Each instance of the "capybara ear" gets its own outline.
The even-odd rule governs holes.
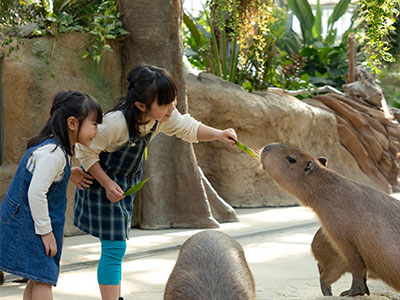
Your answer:
[[[327,166],[328,161],[327,158],[323,157],[318,157],[318,159],[322,165]]]
[[[304,170],[306,175],[308,175],[312,169],[313,169],[314,165],[313,161],[309,160],[311,161],[308,161]]]

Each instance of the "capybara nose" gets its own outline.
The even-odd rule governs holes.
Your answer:
[[[270,144],[266,146],[265,146],[262,151],[262,155],[263,154],[271,150],[272,149],[272,145]]]
[[[281,144],[277,143],[271,143],[273,144],[269,144],[263,148],[262,153],[262,155],[272,150],[273,149],[277,149],[281,147],[285,147]]]

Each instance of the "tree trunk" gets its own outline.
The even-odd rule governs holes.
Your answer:
[[[174,227],[211,228],[218,227],[218,222],[213,218],[205,189],[200,175],[197,168],[197,163],[192,145],[174,137],[168,137],[164,134],[160,134],[150,143],[148,159],[144,165],[144,178],[151,177],[135,198],[135,219],[140,227],[153,229]],[[135,65],[142,62],[165,68],[171,73],[178,85],[178,108],[181,113],[187,112],[187,105],[182,60],[183,49],[181,28],[182,20],[182,0],[154,0],[150,1],[144,0],[121,0],[119,5],[123,18],[124,26],[131,34],[124,42],[123,59],[125,74]]]

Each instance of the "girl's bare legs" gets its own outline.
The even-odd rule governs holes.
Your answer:
[[[38,282],[31,280],[29,280],[23,294],[23,300],[53,300],[52,291],[52,285]]]
[[[24,291],[23,298],[23,300],[31,300],[32,298],[32,294],[33,284],[32,280],[29,280],[27,283],[26,287]]]
[[[120,285],[99,285],[101,294],[102,300],[118,300],[118,299],[120,295]]]

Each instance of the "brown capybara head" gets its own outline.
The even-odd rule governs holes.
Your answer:
[[[326,169],[327,159],[323,157],[317,158],[307,152],[294,147],[290,147],[277,143],[273,143],[264,147],[261,154],[261,162],[264,168],[271,177],[288,192],[298,197],[313,182],[316,182],[316,177],[320,176],[320,168]]]

